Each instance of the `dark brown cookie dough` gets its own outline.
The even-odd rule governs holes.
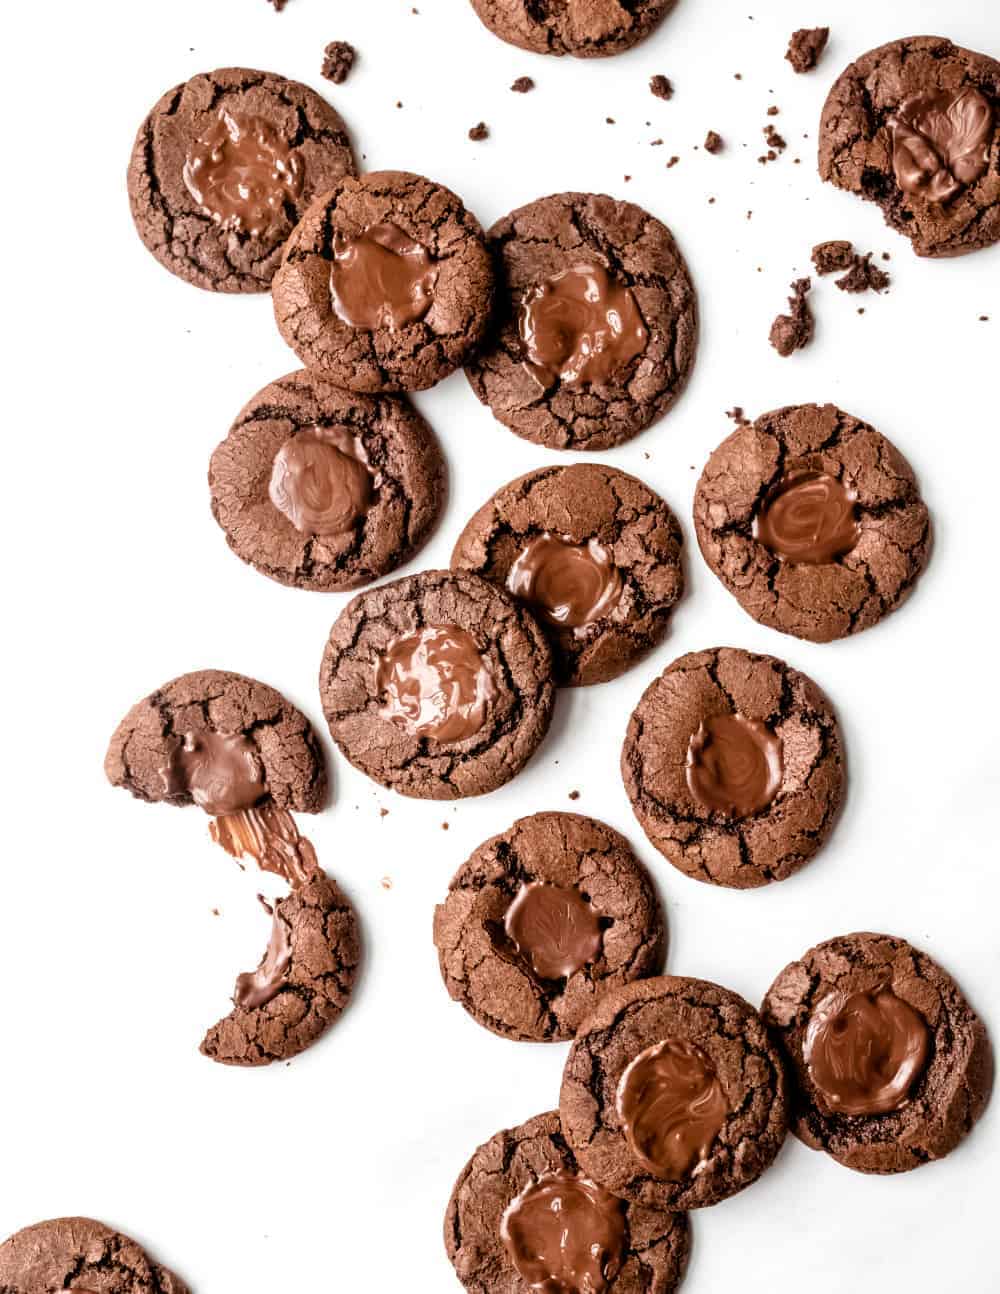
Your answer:
[[[447,991],[482,1025],[501,1036],[521,1040],[568,1041],[600,993],[661,970],[665,938],[662,914],[649,877],[624,837],[598,820],[571,813],[545,812],[518,820],[509,830],[484,842],[452,878],[447,899],[435,911],[433,934]]]
[[[446,497],[446,469],[438,442],[428,425],[404,398],[353,394],[334,386],[320,375],[301,370],[266,386],[246,405],[211,458],[209,477],[213,512],[234,552],[262,573],[286,585],[319,591],[341,591],[367,584],[399,567],[425,542],[438,519]]]
[[[752,1184],[774,1160],[787,1132],[786,1085],[783,1063],[756,1011],[738,995],[717,985],[691,978],[670,976],[640,981],[605,994],[579,1030],[565,1065],[560,1100],[561,1127],[582,1171],[614,1194],[647,1207],[672,1211],[713,1205]]]
[[[833,406],[800,405],[776,410],[733,432],[711,455],[695,491],[694,518],[698,541],[707,564],[751,616],[764,625],[811,641],[824,642],[854,634],[875,624],[904,601],[928,560],[931,544],[930,519],[911,468],[895,447],[872,427]]]
[[[694,361],[698,332],[696,299],[687,266],[668,228],[639,207],[601,195],[566,193],[541,199],[506,216],[488,232],[498,281],[498,308],[493,335],[466,369],[473,390],[499,421],[523,437],[552,449],[604,450],[630,439],[669,409],[683,389]]]
[[[644,40],[674,6],[676,0],[565,0],[556,5],[529,0],[471,0],[474,9],[484,24],[503,41],[536,53],[582,57],[599,57],[617,54]]]
[[[450,799],[490,792],[510,780],[530,758],[548,730],[554,697],[552,656],[540,626],[521,604],[475,575],[428,571],[373,588],[352,599],[333,625],[320,669],[320,695],[332,736],[347,759],[380,784],[415,798]]]
[[[679,524],[667,504],[640,480],[615,469],[594,463],[541,469],[515,480],[496,493],[470,520],[455,545],[451,567],[475,572],[523,599],[549,634],[559,684],[584,685],[616,678],[665,636],[672,611],[683,591],[682,536]]]
[[[274,283],[273,299],[279,331],[307,368],[321,372],[340,387],[367,393],[428,389],[463,364],[486,331],[493,303],[493,274],[479,223],[453,192],[420,176],[387,170],[338,181],[311,206],[289,240]]]
[[[271,941],[257,971],[238,978],[232,1013],[209,1030],[201,1045],[201,1052],[215,1061],[240,1066],[257,1066],[288,1059],[309,1047],[338,1019],[350,999],[360,961],[360,938],[355,910],[335,882],[321,872],[274,905]]]
[[[171,1272],[152,1261],[135,1241],[95,1220],[79,1217],[70,1217],[46,1221],[27,1227],[11,1236],[0,1245],[0,1294],[46,1294],[50,1291],[77,1290],[91,1294],[189,1294],[187,1286]]]
[[[621,758],[623,780],[635,814],[651,842],[676,868],[696,879],[742,890],[785,879],[814,857],[831,831],[846,785],[840,729],[827,699],[811,680],[778,659],[733,648],[718,648],[682,656],[646,689],[629,722]]]
[[[272,803],[280,808],[315,813],[323,808],[328,787],[322,749],[308,719],[276,690],[253,679],[225,671],[207,670],[186,674],[168,683],[131,708],[114,733],[104,762],[108,780],[144,801],[188,805],[199,801],[208,813],[234,811],[213,802],[237,796],[243,809],[253,803]],[[220,787],[218,774],[207,768],[200,777],[199,765],[211,764],[213,755],[227,785]]]
[[[795,1079],[792,1094],[792,1129],[805,1144],[858,1171],[883,1174],[906,1171],[949,1154],[970,1131],[987,1104],[993,1081],[993,1052],[984,1026],[952,978],[934,960],[899,937],[857,932],[823,942],[781,971],[765,998],[761,1012],[786,1053]]]
[[[887,224],[909,238],[917,255],[935,257],[964,254],[1000,240],[1000,62],[934,35],[899,39],[870,51],[848,67],[832,87],[820,123],[819,168],[821,178],[880,205]]]
[[[449,1201],[444,1228],[445,1247],[460,1281],[471,1294],[526,1294],[542,1289],[599,1289],[608,1294],[671,1294],[683,1278],[690,1247],[690,1231],[686,1213],[669,1213],[616,1199],[587,1179],[563,1136],[558,1111],[541,1114],[512,1129],[501,1131],[477,1149],[460,1174]],[[546,1215],[566,1225],[565,1235],[546,1225]],[[590,1248],[595,1242],[602,1247],[597,1259]],[[563,1205],[553,1213],[553,1197]]]
[[[222,292],[267,292],[281,258],[283,246],[309,203],[356,169],[344,123],[336,112],[309,87],[275,74],[238,68],[228,68],[198,75],[167,92],[154,107],[137,133],[128,171],[128,192],[135,225],[145,245],[167,269],[196,286]]]

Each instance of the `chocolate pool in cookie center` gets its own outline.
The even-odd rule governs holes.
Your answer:
[[[527,292],[520,309],[519,332],[526,351],[525,367],[546,391],[558,384],[602,384],[644,351],[648,342],[648,332],[631,289],[615,280],[604,267],[582,263],[555,274]]]
[[[924,1071],[929,1058],[929,1030],[922,1016],[886,986],[865,992],[828,994],[814,1009],[806,1032],[804,1055],[811,1079],[830,1113],[850,1115],[872,1115],[892,1112],[906,1104],[913,1086]]]
[[[648,1172],[665,1181],[681,1181],[710,1155],[711,1147],[729,1113],[729,1106],[711,1060],[700,1047],[682,1040],[667,1039],[642,1051],[623,1072],[617,1088],[616,1106],[630,1150]]]
[[[346,429],[315,427],[290,437],[280,448],[274,460],[269,488],[269,499],[300,533],[321,536],[349,534],[373,505],[375,481],[361,441]]]
[[[428,250],[393,223],[369,225],[360,235],[353,237],[337,232],[334,236],[334,255],[330,275],[330,289],[333,308],[338,318],[352,327],[367,330],[388,329],[397,330],[424,317],[432,306],[438,271]]]
[[[502,1216],[500,1231],[503,1243],[517,1272],[532,1290],[560,1292],[564,1294],[602,1294],[620,1271],[625,1244],[624,1203],[582,1175],[562,1169],[544,1173],[515,1197]]]
[[[268,791],[263,771],[253,744],[240,734],[227,734],[204,730],[185,734],[174,739],[166,765],[159,770],[167,796],[189,794],[196,804],[212,816],[232,814],[257,804]]]
[[[607,549],[594,538],[583,544],[576,544],[571,539],[544,532],[524,547],[512,565],[507,578],[507,590],[532,606],[546,622],[558,627],[582,630],[610,612],[617,604],[623,591],[623,580]]]
[[[258,237],[266,231],[285,203],[301,196],[304,180],[304,166],[300,155],[264,118],[233,113],[224,108],[215,124],[189,146],[183,168],[184,183],[204,214],[224,228]]]
[[[734,818],[741,818],[767,809],[780,788],[783,774],[783,747],[781,739],[763,723],[738,714],[722,714],[705,718],[690,739],[686,760],[686,776],[688,788],[696,801],[706,808]]]
[[[601,920],[591,904],[576,887],[566,887],[540,882],[524,883],[505,915],[504,930],[516,949],[530,964],[534,973],[543,979],[556,980],[568,977],[597,959],[602,949],[603,931]]]
[[[491,671],[470,634],[455,625],[429,625],[420,630],[394,639],[379,659],[376,669],[376,691],[384,702],[379,714],[414,736],[428,737],[440,742],[459,742],[473,736],[483,727],[497,690]]]
[[[893,145],[892,158],[894,172],[901,189],[908,194],[922,194],[931,202],[947,204],[986,173],[994,124],[993,108],[988,99],[972,86],[958,89],[922,92],[908,98],[888,120]]]
[[[780,560],[791,563],[817,565],[829,563],[853,550],[861,536],[857,516],[857,495],[855,491],[827,473],[809,469],[787,471],[766,497],[753,523],[753,536]]]

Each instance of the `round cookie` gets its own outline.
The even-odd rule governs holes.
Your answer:
[[[285,585],[319,591],[344,591],[371,582],[399,567],[425,542],[438,520],[447,492],[446,466],[433,431],[407,401],[393,396],[370,397],[344,391],[317,374],[301,370],[266,386],[246,405],[211,458],[209,477],[213,513],[234,552],[262,573]]]
[[[541,1041],[568,1041],[601,993],[662,969],[665,935],[662,913],[649,876],[622,835],[600,821],[576,814],[546,811],[518,820],[510,829],[480,845],[452,879],[446,901],[435,909],[434,934],[443,979],[449,992],[481,1025],[506,1038]]]
[[[422,390],[434,385],[462,365],[487,328],[493,304],[493,274],[481,227],[455,194],[425,178],[404,172],[386,171],[341,179],[311,205],[290,239],[274,281],[273,301],[280,333],[306,367],[318,371],[346,389],[367,393]]]
[[[944,37],[920,36],[896,40],[866,53],[842,73],[829,93],[820,122],[819,171],[823,179],[879,205],[887,224],[910,239],[917,255],[932,257],[960,255],[1000,241],[1000,62],[986,55],[958,47]]]
[[[135,1241],[95,1220],[79,1217],[70,1217],[41,1222],[18,1231],[0,1245],[0,1289],[5,1294],[38,1294],[42,1291],[78,1290],[83,1294],[189,1294],[187,1286],[171,1272],[152,1261]]]
[[[652,1208],[674,1211],[709,1206],[731,1196],[756,1181],[777,1155],[787,1132],[786,1083],[782,1060],[756,1011],[738,995],[718,985],[692,978],[669,976],[635,982],[605,994],[580,1027],[565,1065],[560,1098],[560,1116],[565,1137],[583,1173],[619,1197]]]
[[[557,55],[571,55],[584,58],[610,56],[628,49],[645,39],[674,6],[676,0],[568,0],[556,5],[527,3],[523,0],[471,0],[474,10],[487,28],[503,41],[535,53]]]
[[[551,654],[541,628],[522,605],[478,576],[428,570],[361,593],[346,606],[332,627],[320,670],[320,696],[333,739],[349,761],[380,784],[410,797],[452,799],[493,791],[516,775],[534,752],[548,729],[554,697]]]
[[[518,1127],[499,1132],[476,1150],[457,1179],[446,1212],[444,1231],[445,1248],[462,1285],[472,1294],[527,1294],[540,1290],[600,1290],[608,1294],[672,1294],[684,1275],[690,1247],[690,1230],[686,1213],[667,1213],[615,1198],[584,1176],[564,1137],[557,1111],[534,1117]]]
[[[219,292],[267,292],[279,263],[285,241],[313,199],[356,170],[344,123],[336,112],[309,87],[276,74],[239,68],[227,68],[195,76],[164,94],[139,128],[128,169],[127,186],[135,226],[144,244],[167,269],[196,286]]]
[[[516,479],[499,491],[469,520],[452,554],[452,568],[473,571],[524,600],[550,635],[558,684],[586,685],[616,678],[664,637],[673,608],[683,592],[682,535],[678,522],[665,502],[637,478],[601,464],[544,468]]]
[[[711,455],[698,484],[693,505],[696,534],[706,563],[755,620],[779,631],[818,643],[844,637],[874,625],[904,601],[927,562],[931,546],[931,524],[911,467],[890,442],[869,425],[831,405],[808,404],[777,409],[734,431]]]
[[[631,717],[621,756],[622,779],[637,818],[653,845],[678,869],[697,880],[739,889],[751,888],[788,878],[815,855],[831,830],[845,791],[845,771],[840,730],[828,700],[810,679],[778,659],[733,648],[718,648],[688,654],[675,661],[647,688]]]
[[[993,1080],[993,1055],[985,1027],[952,978],[934,960],[899,937],[856,932],[820,943],[781,972],[766,995],[761,1011],[788,1058],[795,1080],[792,1095],[792,1131],[809,1147],[824,1151],[846,1166],[862,1172],[884,1174],[903,1172],[949,1154],[970,1131],[987,1104]]]
[[[499,221],[488,233],[498,280],[498,309],[493,334],[465,370],[474,391],[499,421],[524,438],[554,449],[602,450],[630,439],[669,409],[685,385],[695,358],[698,331],[696,298],[687,266],[668,228],[639,207],[601,195],[566,193],[537,200]]]
[[[209,670],[188,673],[166,684],[131,708],[112,736],[104,766],[109,781],[145,801],[186,805],[197,803],[211,815],[226,815],[261,804],[272,804],[281,809],[318,813],[326,801],[327,781],[322,749],[308,719],[276,690],[253,679],[225,671]]]

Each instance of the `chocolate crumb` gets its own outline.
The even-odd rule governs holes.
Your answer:
[[[388,816],[390,811],[384,807],[380,807],[379,811],[380,819]]]
[[[831,240],[815,245],[811,253],[812,262],[817,273],[822,276],[841,270],[847,269],[852,265],[854,258],[854,251],[852,243],[847,240]]]
[[[859,307],[857,311],[858,315],[863,315],[865,312],[865,308],[863,307]]]
[[[662,138],[658,138],[650,141],[650,146],[662,146],[664,142]]]
[[[607,116],[606,119],[606,124],[616,124],[614,118]]]
[[[657,74],[651,77],[649,84],[650,91],[654,96],[663,100],[668,100],[672,98],[674,91],[671,82],[665,75]]]
[[[814,69],[829,39],[829,27],[822,27],[813,29],[799,29],[792,34],[785,57],[791,64],[796,73],[804,73]]]
[[[776,130],[769,122],[764,128],[763,132],[768,148],[767,154],[758,158],[759,162],[764,163],[775,160],[779,153],[783,151],[787,146],[785,139]]]
[[[526,93],[535,88],[535,83],[531,77],[527,76],[523,76],[516,79],[510,87],[511,91],[522,94]]]
[[[212,915],[216,916],[216,917],[220,916],[220,910],[217,908],[212,908],[211,911]]]
[[[769,338],[770,343],[782,357],[788,357],[796,350],[804,347],[812,340],[814,329],[814,319],[805,298],[811,287],[811,281],[808,277],[794,281],[791,286],[793,295],[788,298],[790,314],[776,316],[770,329]]]
[[[775,105],[770,105],[767,110],[767,116],[772,117],[779,115],[779,108]]]
[[[678,163],[680,159],[679,156],[673,155],[668,161],[666,165],[666,169],[670,169]]]
[[[336,84],[342,84],[347,78],[353,68],[356,58],[356,51],[350,43],[342,41],[333,41],[326,46],[321,71],[323,77]]]
[[[740,406],[735,406],[730,410],[726,411],[726,416],[733,420],[739,426],[746,426],[751,425],[749,420],[745,415],[744,409]]]
[[[990,316],[984,315],[979,316],[979,321],[985,322],[989,321]]]
[[[734,79],[739,80],[737,81],[742,80],[742,74],[738,72],[734,74]]]
[[[487,139],[490,133],[488,126],[484,122],[480,122],[468,131],[468,138],[475,142],[481,142]]]
[[[854,255],[852,266],[848,272],[836,281],[837,288],[850,293],[859,293],[871,290],[878,292],[885,290],[891,283],[890,275],[871,263],[873,253],[869,253],[864,256]]]
[[[704,149],[711,154],[717,154],[724,148],[724,142],[721,136],[713,130],[709,130],[704,141]]]
[[[391,878],[385,875],[380,882],[381,887],[385,890],[390,890],[393,884]]]
[[[288,0],[269,0],[276,12],[281,12],[287,4]]]
[[[442,830],[447,831],[450,825],[447,821],[441,823]]]
[[[580,790],[574,790],[569,793],[569,799],[576,802],[580,797]]]

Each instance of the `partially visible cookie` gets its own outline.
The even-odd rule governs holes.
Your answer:
[[[699,481],[694,500],[695,530],[706,563],[755,621],[815,643],[845,637],[876,624],[906,599],[929,558],[932,527],[912,469],[896,448],[871,426],[833,406],[808,404],[777,409],[734,431],[711,455]]]
[[[508,1039],[567,1041],[602,992],[661,970],[665,940],[663,918],[649,875],[636,858],[625,838],[601,821],[575,814],[546,811],[518,820],[509,830],[482,843],[452,879],[447,899],[434,912],[434,934],[442,975],[449,993],[484,1027]]]
[[[792,1129],[805,1144],[858,1171],[883,1174],[903,1172],[949,1154],[969,1133],[988,1102],[993,1080],[993,1053],[984,1025],[953,980],[934,960],[899,937],[857,932],[823,942],[783,969],[766,995],[761,1012],[786,1053],[796,1080],[793,1093]]]
[[[522,605],[478,576],[428,570],[361,593],[347,605],[332,627],[320,670],[320,695],[332,736],[346,758],[379,784],[417,798],[451,799],[493,791],[516,775],[534,752],[549,727],[554,696],[551,653],[539,625]]]
[[[261,292],[269,290],[285,242],[310,202],[356,169],[346,129],[339,115],[309,87],[276,74],[239,68],[226,68],[196,76],[163,95],[138,130],[128,170],[128,192],[133,217],[142,242],[167,269],[199,287],[222,292]]]
[[[275,315],[281,334],[307,368],[320,372],[339,387],[366,393],[425,390],[460,367],[485,334],[493,303],[493,273],[480,226],[455,193],[419,175],[386,170],[335,182],[309,207],[288,243],[273,286]]]
[[[466,370],[474,392],[499,421],[524,438],[554,449],[600,450],[632,438],[671,407],[685,385],[694,361],[698,332],[696,298],[686,263],[667,227],[638,206],[605,196],[570,192],[543,198],[511,213],[487,233],[497,273],[497,314],[493,331]]]
[[[342,591],[371,582],[402,565],[428,538],[444,504],[447,489],[445,463],[433,432],[409,402],[399,397],[352,395],[317,374],[302,370],[268,385],[254,396],[237,417],[227,437],[213,452],[209,470],[212,510],[234,552],[264,574],[284,584],[311,590]]]
[[[684,1213],[666,1213],[615,1198],[584,1175],[562,1132],[558,1111],[534,1117],[518,1127],[501,1131],[477,1149],[458,1177],[449,1202],[444,1225],[445,1248],[460,1281],[471,1294],[529,1294],[533,1291],[601,1291],[605,1294],[671,1294],[683,1278],[690,1247],[689,1221]]]
[[[155,1263],[135,1241],[95,1220],[79,1217],[70,1217],[46,1221],[27,1227],[11,1236],[0,1247],[0,1293],[5,1294],[47,1294],[51,1291],[76,1290],[83,1294],[188,1294],[187,1286],[168,1270]]]
[[[866,53],[843,72],[829,93],[820,122],[819,169],[821,178],[879,205],[888,225],[909,238],[917,255],[935,257],[964,254],[1000,241],[1000,63],[987,55],[964,49],[941,37],[919,36],[896,40]]]
[[[786,1084],[783,1063],[756,1011],[738,995],[713,983],[690,978],[668,976],[635,982],[605,994],[582,1024],[566,1061],[560,1099],[560,1115],[566,1140],[583,1173],[614,1194],[647,1207],[672,1211],[713,1205],[752,1184],[774,1160],[787,1132]]]
[[[649,685],[630,719],[621,757],[622,777],[635,814],[651,842],[678,869],[695,879],[734,888],[752,888],[788,878],[814,856],[830,833],[844,794],[845,772],[840,728],[828,700],[810,679],[778,659],[733,648],[717,648],[682,656]]]
[[[682,535],[677,520],[665,502],[637,478],[597,463],[540,469],[515,480],[496,493],[469,521],[457,542],[452,557],[452,568],[473,571],[520,597],[536,615],[551,638],[558,683],[572,685],[600,683],[617,677],[665,636],[672,610],[683,592]]]
[[[323,753],[309,720],[276,690],[253,679],[225,671],[207,670],[186,674],[164,685],[131,709],[113,734],[104,763],[108,780],[143,800],[183,805],[195,803],[214,816],[230,814],[268,802],[282,808],[314,813],[323,809],[327,785]]]
[[[614,55],[630,48],[646,38],[674,6],[675,0],[565,0],[557,5],[528,3],[523,0],[472,0],[473,7],[484,24],[501,40],[535,53],[584,57],[598,57]]]

